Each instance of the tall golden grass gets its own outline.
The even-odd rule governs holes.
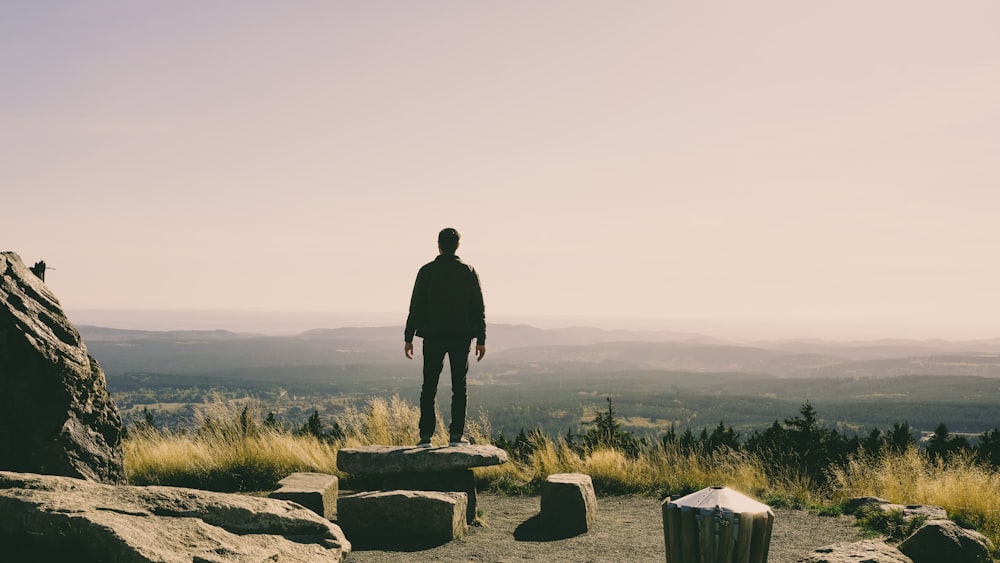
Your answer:
[[[914,448],[909,448],[905,452],[885,455],[860,454],[852,458],[844,468],[831,467],[830,499],[835,502],[857,496],[877,496],[899,504],[929,504],[943,507],[951,518],[964,525],[974,527],[991,539],[996,547],[1000,548],[1000,470],[986,466],[969,454],[952,456],[946,463],[940,458],[933,460]]]
[[[565,443],[533,432],[531,454],[502,465],[475,469],[478,482],[485,488],[515,493],[534,493],[549,474],[576,471],[590,475],[598,492],[609,494],[645,494],[672,497],[713,485],[724,485],[764,500],[778,500],[797,506],[834,506],[852,496],[879,496],[900,504],[931,504],[944,507],[953,519],[978,529],[1000,546],[1000,472],[967,456],[952,457],[947,463],[932,460],[913,447],[900,453],[861,454],[853,457],[845,467],[830,466],[828,483],[821,487],[793,468],[776,468],[747,452],[725,449],[711,453],[686,453],[675,447],[652,446],[631,459],[619,450],[604,448],[579,453]],[[412,446],[418,439],[419,408],[397,397],[375,397],[360,408],[349,408],[336,419],[344,437],[330,441],[260,425],[260,406],[217,403],[203,407],[196,430],[187,432],[133,431],[124,442],[125,463],[131,483],[187,486],[219,490],[255,490],[272,488],[282,477],[297,471],[321,471],[349,479],[335,468],[338,449],[375,444]],[[492,430],[484,413],[467,424],[468,434],[474,443],[489,443]],[[438,432],[431,442],[440,445],[448,441],[445,427],[438,413]]]

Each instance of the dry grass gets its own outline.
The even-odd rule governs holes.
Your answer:
[[[330,444],[322,442],[311,436],[298,436],[272,430],[264,429],[251,435],[226,435],[217,433],[181,434],[150,432],[133,433],[123,444],[126,467],[130,482],[139,485],[170,485],[226,491],[262,490],[272,488],[276,482],[291,473],[301,471],[335,473],[336,449]]]
[[[978,529],[1000,546],[1000,472],[976,462],[971,456],[952,458],[947,464],[931,461],[915,448],[897,454],[857,455],[843,468],[831,467],[829,484],[822,489],[793,468],[774,468],[749,453],[725,449],[714,453],[684,453],[673,447],[653,447],[632,458],[615,449],[599,449],[580,454],[564,442],[533,434],[532,453],[503,465],[475,469],[480,486],[513,493],[534,492],[550,473],[579,472],[591,475],[596,489],[603,494],[647,494],[674,497],[712,485],[724,485],[769,502],[776,500],[798,506],[832,505],[854,496],[879,496],[901,504],[931,504],[944,507],[953,519]],[[338,449],[372,444],[413,445],[418,438],[419,409],[396,397],[370,399],[362,409],[349,409],[336,419],[345,436],[333,442],[262,427],[258,406],[216,403],[203,407],[196,433],[162,433],[154,430],[133,431],[124,444],[125,461],[130,481],[136,484],[161,484],[219,490],[258,490],[270,488],[283,477],[295,471],[317,471],[340,475],[335,462]],[[467,423],[468,435],[474,443],[488,443],[492,430],[485,414]],[[446,429],[438,413],[438,432],[431,442],[440,445],[447,442]]]
[[[982,465],[970,455],[954,456],[946,462],[929,460],[921,451],[911,448],[903,452],[878,456],[864,454],[853,457],[846,468],[831,468],[832,485],[831,498],[836,501],[859,496],[876,496],[901,504],[928,504],[944,507],[951,518],[966,526],[972,526],[990,538],[1000,548],[1000,470]]]

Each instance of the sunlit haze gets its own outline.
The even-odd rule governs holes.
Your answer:
[[[1000,338],[1000,157],[1000,3],[991,1],[551,2],[146,2],[95,0],[67,2],[6,2],[0,8],[0,248],[53,266],[45,279],[68,311],[257,312],[274,320],[286,312],[315,315],[318,322],[403,322],[416,270],[435,256],[437,230],[450,225],[463,234],[458,254],[480,272],[489,321],[624,326],[767,336]]]

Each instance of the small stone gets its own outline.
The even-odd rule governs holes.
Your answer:
[[[593,525],[596,519],[597,503],[591,476],[579,473],[550,474],[543,485],[541,495],[541,516],[546,528],[552,531],[567,533],[586,533]]]
[[[339,484],[338,477],[324,473],[308,472],[298,472],[290,475],[279,481],[280,487],[268,495],[271,498],[293,501],[311,510],[320,516],[331,520],[335,519]]]

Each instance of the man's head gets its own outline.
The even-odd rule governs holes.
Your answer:
[[[454,254],[458,248],[460,236],[457,230],[453,228],[445,228],[439,232],[438,239],[438,245],[439,249],[442,254]]]

